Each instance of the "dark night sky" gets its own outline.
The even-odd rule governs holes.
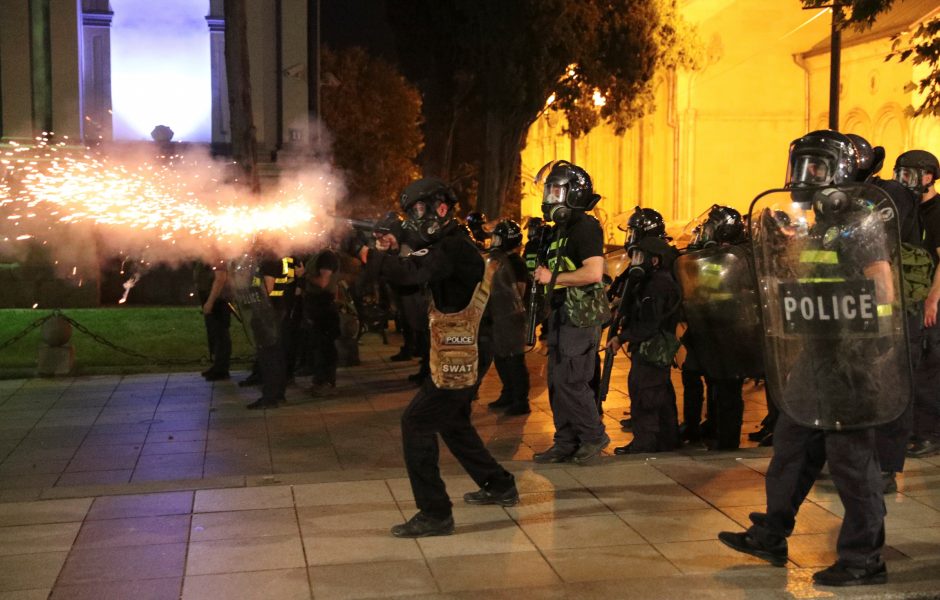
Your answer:
[[[321,32],[322,41],[331,47],[338,48],[353,46],[363,46],[372,54],[396,63],[394,37],[386,19],[386,0],[320,0],[322,25]]]

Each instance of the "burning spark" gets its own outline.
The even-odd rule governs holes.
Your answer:
[[[136,164],[76,152],[62,144],[53,145],[41,139],[34,145],[20,145],[12,142],[0,148],[0,216],[7,212],[2,221],[20,229],[7,235],[21,241],[54,234],[54,226],[86,224],[101,228],[115,237],[129,237],[134,244],[166,249],[181,242],[188,247],[241,247],[260,234],[282,241],[308,244],[329,227],[321,218],[340,192],[339,182],[325,169],[319,174],[262,197],[250,196],[240,189],[218,183],[227,179],[223,169],[210,163],[199,163],[175,155],[166,163],[143,162]]]
[[[123,284],[124,290],[125,290],[121,298],[119,299],[118,304],[123,304],[126,302],[131,289],[136,285],[140,278],[140,273],[136,273]]]

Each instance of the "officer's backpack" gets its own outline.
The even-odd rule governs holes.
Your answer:
[[[925,300],[931,287],[935,268],[930,252],[925,248],[906,242],[901,242],[900,258],[902,273],[902,292],[908,311],[915,312],[919,303]]]

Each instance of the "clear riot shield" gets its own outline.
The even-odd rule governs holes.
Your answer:
[[[247,254],[229,264],[229,277],[236,296],[236,301],[246,333],[255,348],[272,346],[280,343],[279,334],[279,320],[276,312],[258,277],[258,263],[255,257]]]
[[[764,330],[764,355],[769,391],[785,413],[802,425],[827,430],[855,429],[886,423],[898,417],[911,400],[911,371],[901,284],[897,214],[891,199],[878,188],[866,184],[825,188],[769,191],[757,197],[751,205],[750,223]]]
[[[764,372],[762,357],[762,337],[759,301],[753,272],[751,247],[747,244],[716,246],[684,254],[676,260],[675,273],[682,289],[684,313],[689,326],[682,342],[695,354],[696,360],[709,377],[728,379],[762,376]]]

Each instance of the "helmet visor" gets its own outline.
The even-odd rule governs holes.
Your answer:
[[[788,186],[814,186],[825,185],[831,182],[834,169],[830,157],[818,155],[803,154],[792,157],[787,180]]]
[[[627,231],[625,242],[625,248],[629,251],[634,248],[637,243],[641,237],[642,234],[638,230],[631,227]]]
[[[568,186],[563,184],[548,182],[544,185],[543,192],[543,197],[542,204],[555,206],[560,205],[564,205],[568,190]]]
[[[895,168],[894,175],[894,179],[899,183],[905,187],[912,190],[920,188],[921,184],[921,171],[915,168],[899,166]]]
[[[409,208],[407,212],[407,216],[411,219],[416,221],[420,221],[426,217],[427,209],[427,204],[423,201],[417,201]]]

